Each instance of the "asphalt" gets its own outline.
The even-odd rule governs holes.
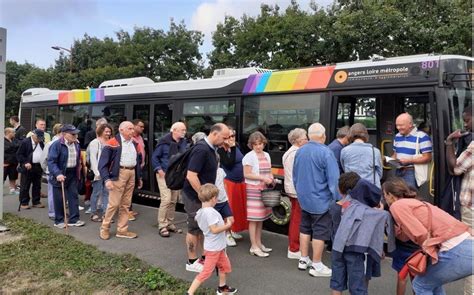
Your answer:
[[[263,232],[263,244],[274,249],[269,258],[259,258],[249,255],[249,239],[247,233],[243,233],[244,239],[238,242],[237,247],[228,247],[228,253],[232,266],[232,272],[228,278],[228,284],[239,289],[239,294],[330,294],[329,278],[313,278],[308,273],[297,269],[297,260],[286,259],[287,241],[286,236],[269,232]],[[69,228],[69,234],[73,236],[79,241],[95,246],[99,249],[108,252],[122,254],[131,254],[152,265],[163,269],[170,274],[178,278],[191,282],[196,274],[185,270],[186,255],[185,240],[185,234],[174,234],[169,238],[160,237],[156,226],[157,214],[156,208],[139,205],[134,205],[134,210],[139,212],[136,221],[130,222],[129,230],[137,233],[139,238],[130,240],[114,238],[106,241],[99,239],[99,224],[90,221],[90,216],[81,211],[81,219],[87,223],[84,227],[76,228]],[[47,217],[47,209],[35,209],[18,211],[18,195],[4,194],[4,212],[15,214],[52,227],[56,232],[66,232],[53,227],[53,222]],[[396,286],[396,273],[391,267],[391,258],[386,258],[382,263],[382,277],[371,279],[369,289],[369,294],[395,294]],[[463,287],[462,282],[458,281],[445,286],[447,294],[462,294]],[[175,217],[179,227],[186,229],[185,214],[178,212]],[[204,285],[211,288],[215,288],[218,282],[217,277],[213,275]],[[330,253],[324,252],[323,262],[330,267]],[[47,205],[46,199],[42,199],[43,204]],[[3,191],[8,192],[6,185]],[[112,233],[116,228],[112,227]],[[408,290],[406,294],[412,294]]]

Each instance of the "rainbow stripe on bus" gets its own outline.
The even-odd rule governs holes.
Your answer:
[[[67,104],[78,104],[82,103],[101,102],[105,101],[104,89],[87,89],[83,90],[76,90],[61,92],[58,95],[58,105]]]

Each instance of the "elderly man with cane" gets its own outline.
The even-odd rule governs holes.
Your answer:
[[[82,167],[81,162],[80,147],[77,138],[79,131],[74,125],[66,124],[61,128],[63,137],[53,143],[50,147],[48,155],[48,165],[50,181],[53,187],[53,194],[55,217],[54,226],[60,228],[64,228],[68,226],[83,226],[85,223],[79,219],[79,204],[77,187],[81,174]],[[66,208],[64,199],[67,199],[69,210],[69,218],[66,220]]]
[[[119,215],[118,217],[116,237],[132,239],[137,237],[136,233],[128,231],[129,210],[136,180],[138,180],[138,188],[142,188],[141,169],[141,154],[139,151],[137,143],[133,141],[134,129],[134,125],[128,121],[123,121],[119,127],[119,134],[107,142],[103,149],[100,157],[98,166],[101,178],[104,180],[106,188],[109,190],[109,201],[100,231],[100,238],[107,241],[110,237],[110,223],[117,210]]]

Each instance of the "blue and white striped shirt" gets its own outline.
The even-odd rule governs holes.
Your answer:
[[[420,154],[428,153],[432,153],[432,145],[431,138],[427,134],[422,131],[417,130],[415,126],[412,131],[406,136],[402,135],[399,132],[395,137],[393,145],[394,150],[396,153],[397,159],[412,159],[416,155],[417,139],[418,137],[419,149]]]

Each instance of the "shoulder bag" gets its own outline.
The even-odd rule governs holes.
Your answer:
[[[415,174],[416,182],[418,186],[419,187],[425,183],[427,181],[428,177],[429,163],[425,163],[427,164],[414,164],[414,170]],[[419,136],[417,136],[416,145],[416,153],[414,157],[414,158],[418,158],[422,157],[420,150],[419,140]]]
[[[406,265],[410,274],[414,276],[425,274],[429,260],[429,255],[421,249],[419,249],[409,256],[406,261]],[[427,232],[428,230],[427,240],[431,238],[432,213],[429,205],[425,202],[422,203],[427,207],[428,213],[428,223]]]

